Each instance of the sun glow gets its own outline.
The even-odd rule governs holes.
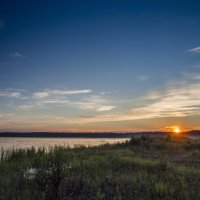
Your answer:
[[[179,127],[175,127],[177,128],[174,128],[173,132],[177,134],[179,134],[181,131]]]

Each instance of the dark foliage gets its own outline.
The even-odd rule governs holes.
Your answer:
[[[183,200],[190,199],[200,199],[200,172],[199,168],[200,164],[199,141],[192,141],[184,139],[153,139],[145,135],[140,138],[133,138],[129,141],[121,144],[107,145],[96,147],[89,147],[91,148],[81,147],[72,149],[63,147],[55,147],[47,150],[43,148],[36,150],[35,148],[19,150],[1,150],[0,175],[0,200],[61,200],[102,200],[157,199],[179,199]]]

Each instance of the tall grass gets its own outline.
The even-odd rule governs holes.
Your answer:
[[[17,149],[1,150],[0,173],[0,199],[19,200],[35,199],[39,200],[74,199],[95,200],[146,199],[200,199],[200,193],[199,189],[200,185],[200,167],[199,152],[199,142],[194,141],[164,140],[157,140],[144,136],[139,139],[132,138],[130,141],[121,144],[105,145],[87,148],[82,146],[73,149],[66,147],[56,146],[47,150],[44,148]]]

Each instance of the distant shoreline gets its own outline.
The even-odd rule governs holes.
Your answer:
[[[0,132],[0,137],[40,137],[45,138],[43,137],[54,138],[94,138],[130,138],[135,136],[135,137],[143,135],[156,136],[162,137],[163,136],[167,135],[167,133],[165,132],[142,132],[122,133],[111,132],[107,133],[104,132],[100,133],[88,133],[90,132],[84,133],[71,133],[49,132],[22,132],[24,133],[16,132],[2,132],[1,134]]]
[[[108,132],[100,132],[96,133],[90,132],[80,132],[82,133],[75,132],[77,133],[67,132],[63,133],[59,132],[1,132],[0,135],[0,137],[25,137],[44,138],[125,138],[138,137],[142,135],[147,135],[151,137],[163,137],[168,135],[170,133],[166,132],[130,132],[126,133]],[[191,131],[182,133],[182,135],[195,136],[200,136],[200,131],[198,130],[193,130],[195,131]]]

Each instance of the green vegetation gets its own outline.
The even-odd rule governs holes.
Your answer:
[[[200,199],[200,141],[193,141],[188,139],[180,138],[153,139],[144,136],[138,139],[133,138],[125,143],[86,148],[82,146],[74,149],[59,146],[49,149],[48,153],[44,148],[36,150],[35,148],[14,150],[1,150],[0,173],[0,200],[12,199],[23,200],[41,199],[54,200],[58,199],[67,200],[77,199],[92,200],[109,200],[156,199]]]

